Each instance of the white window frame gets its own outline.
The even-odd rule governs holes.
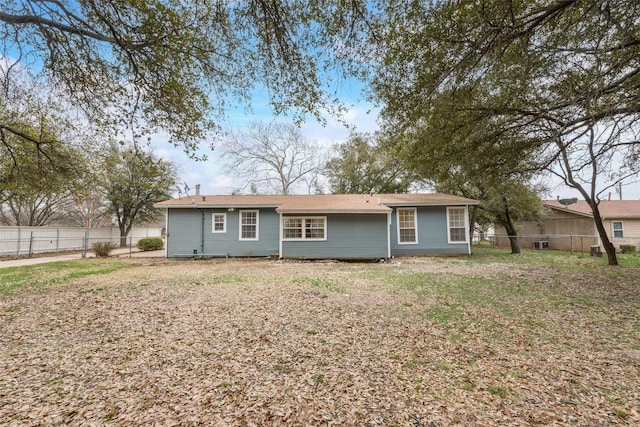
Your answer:
[[[612,221],[612,238],[617,239],[624,239],[624,228],[623,221]],[[620,225],[620,229],[616,230],[615,225],[615,224],[619,223]],[[616,231],[620,231],[621,235],[622,236],[616,236],[615,233]]]
[[[215,213],[215,211],[212,215],[212,233],[226,233],[227,229],[227,218],[226,213]],[[221,230],[216,230],[215,225],[216,227],[216,217],[220,217],[221,216],[222,217],[222,221],[223,229]]]
[[[327,226],[327,216],[282,216],[282,241],[326,241],[328,233]],[[320,238],[312,237],[306,237],[306,226],[308,220],[318,220],[322,220],[322,222],[324,233],[324,237]],[[285,220],[301,220],[301,237],[285,237]]]
[[[410,208],[402,207],[402,208],[396,208],[397,240],[398,245],[415,245],[419,244],[418,239],[418,230],[417,211],[417,207]],[[413,211],[413,218],[415,234],[415,241],[404,241],[406,242],[401,241],[400,211]]]
[[[255,241],[259,240],[259,210],[240,210],[238,216],[239,214],[239,241]],[[245,238],[242,236],[243,222],[243,213],[255,213],[256,222],[255,227],[255,238]]]
[[[469,239],[468,220],[468,210],[466,206],[454,206],[452,207],[447,207],[447,240],[449,244],[468,244]],[[451,210],[463,210],[463,226],[458,225],[454,227],[452,227],[451,220]],[[456,240],[455,241],[451,240],[451,228],[455,229],[462,228],[464,229],[464,241]]]

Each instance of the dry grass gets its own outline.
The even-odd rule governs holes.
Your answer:
[[[304,263],[256,260],[168,261],[130,261],[134,266],[105,274],[81,277],[43,288],[23,287],[13,294],[0,296],[0,423],[10,425],[320,425],[574,425],[591,426],[640,423],[640,343],[638,269],[601,267],[579,271],[563,268],[426,258],[386,264]]]

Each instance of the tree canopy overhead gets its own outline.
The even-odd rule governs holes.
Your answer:
[[[616,264],[615,251],[600,220],[597,206],[600,194],[623,180],[635,178],[640,170],[640,2],[628,0],[486,1],[460,0],[433,3],[407,2],[390,5],[380,28],[386,30],[381,49],[382,64],[376,76],[374,90],[384,106],[382,114],[387,129],[413,142],[402,148],[406,157],[421,165],[426,152],[439,156],[430,160],[434,164],[448,156],[454,159],[452,167],[475,169],[474,159],[497,160],[502,173],[528,174],[537,171],[556,174],[568,185],[577,189],[591,206],[598,230],[611,264]],[[441,168],[429,173],[442,174]]]
[[[226,110],[239,103],[248,105],[252,90],[265,87],[275,114],[293,109],[301,116],[309,113],[319,117],[322,110],[338,111],[340,106],[331,90],[336,84],[323,79],[328,76],[337,77],[350,70],[354,44],[366,24],[364,1],[253,0],[241,1],[118,0],[108,1],[6,0],[0,7],[1,54],[4,58],[2,82],[4,88],[11,84],[12,74],[25,67],[38,70],[50,89],[62,95],[96,122],[111,127],[129,126],[137,136],[162,129],[170,133],[173,142],[181,144],[191,153],[213,131],[217,130]]]

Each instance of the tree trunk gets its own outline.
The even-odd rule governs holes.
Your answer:
[[[589,204],[591,205],[594,221],[602,244],[607,255],[609,265],[618,265],[617,257],[615,247],[608,237],[606,230],[603,223],[602,218],[599,211],[598,204],[592,200],[588,200]]]
[[[521,252],[519,236],[517,234],[517,229],[510,215],[507,201],[505,196],[503,196],[504,208],[504,220],[502,225],[505,227],[506,232],[507,232],[511,247],[511,254],[520,254]]]
[[[128,231],[126,228],[121,226],[120,228],[119,226],[120,232],[120,247],[127,247],[127,243]]]

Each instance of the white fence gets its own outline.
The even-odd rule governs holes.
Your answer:
[[[120,243],[120,233],[117,227],[84,228],[78,227],[28,227],[0,226],[0,256],[31,256],[35,254],[80,250],[85,251],[91,249],[93,243],[101,241],[110,241],[119,247]],[[162,228],[132,228],[127,239],[127,244],[134,247],[140,239],[148,237],[162,237]]]

